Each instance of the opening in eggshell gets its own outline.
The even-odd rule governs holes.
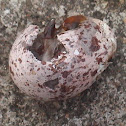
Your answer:
[[[38,34],[36,39],[34,41],[33,45],[28,48],[34,55],[38,60],[43,61],[49,61],[53,58],[55,57],[56,58],[63,52],[65,51],[66,53],[66,50],[62,43],[61,43],[58,41],[56,36],[58,33],[55,27],[55,21],[53,18],[47,25],[45,28],[44,32]]]
[[[34,55],[38,60],[43,61],[49,61],[53,58],[57,58],[61,53],[66,52],[66,50],[63,44],[58,41],[57,38],[57,34],[58,34],[64,30],[66,31],[71,30],[76,28],[80,25],[82,21],[86,20],[86,18],[85,17],[81,15],[76,15],[78,16],[73,16],[66,19],[64,21],[63,25],[62,25],[58,28],[56,30],[55,25],[55,20],[53,19],[49,22],[45,28],[44,32],[41,33],[37,35],[37,37],[34,41],[33,45],[32,46],[28,48]]]

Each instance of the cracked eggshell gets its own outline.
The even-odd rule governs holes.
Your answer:
[[[9,68],[11,76],[14,82],[18,87],[22,91],[27,94],[35,97],[44,101],[57,100],[67,99],[76,95],[88,88],[95,81],[99,74],[105,70],[109,63],[109,60],[113,55],[116,50],[116,41],[113,33],[109,26],[100,20],[91,18],[88,18],[84,21],[83,21],[79,27],[74,29],[63,32],[57,35],[57,39],[62,43],[67,51],[67,53],[63,53],[56,58],[52,58],[51,61],[46,61],[48,62],[38,60],[33,54],[32,52],[27,49],[27,47],[32,46],[36,37],[39,33],[39,27],[35,25],[31,25],[27,28],[26,28],[22,34],[18,36],[13,45],[10,53],[9,62]]]

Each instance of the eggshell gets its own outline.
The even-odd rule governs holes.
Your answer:
[[[114,34],[110,27],[102,21],[97,19],[87,17],[87,19],[81,23],[79,27],[72,30],[65,31],[57,35],[58,41],[62,43],[66,49],[67,53],[65,52],[59,55],[58,58],[53,58],[49,61],[41,61],[37,59],[31,51],[27,49],[29,47],[33,45],[34,41],[39,33],[40,28],[35,25],[31,25],[27,28],[17,38],[14,43],[10,52],[9,61],[9,68],[11,76],[14,82],[18,87],[22,91],[27,94],[44,101],[57,100],[61,100],[65,99],[70,98],[80,93],[91,86],[98,76],[100,74],[106,69],[109,63],[109,59],[113,56],[117,48],[116,41]]]

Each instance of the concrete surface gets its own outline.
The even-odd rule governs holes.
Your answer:
[[[124,0],[0,0],[0,126],[126,126],[126,1]],[[23,94],[14,84],[8,73],[8,57],[10,49],[17,35],[26,27],[31,24],[36,24],[43,28],[47,22],[52,18],[56,18],[57,25],[67,16],[75,15],[76,14],[83,14],[83,15],[95,17],[104,21],[114,30],[117,37],[118,48],[114,58],[111,60],[112,64],[105,70],[100,79],[96,82],[88,89],[77,96],[73,98],[66,101],[43,103]]]

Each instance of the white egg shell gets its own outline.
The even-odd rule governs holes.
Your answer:
[[[18,36],[14,43],[10,52],[9,61],[9,68],[11,76],[14,82],[18,87],[19,89],[27,94],[43,100],[43,101],[58,100],[66,99],[74,96],[80,93],[89,87],[95,81],[99,74],[105,70],[108,65],[108,61],[113,55],[117,47],[115,38],[113,33],[109,26],[102,21],[95,19],[91,18],[87,18],[79,27],[73,30],[69,30],[57,35],[57,39],[63,44],[67,51],[68,52],[62,54],[57,58],[52,58],[51,61],[44,62],[39,60],[34,56],[32,52],[27,49],[28,46],[32,46],[34,41],[38,34],[40,29],[37,25],[31,25],[27,28],[26,28],[22,34]]]

